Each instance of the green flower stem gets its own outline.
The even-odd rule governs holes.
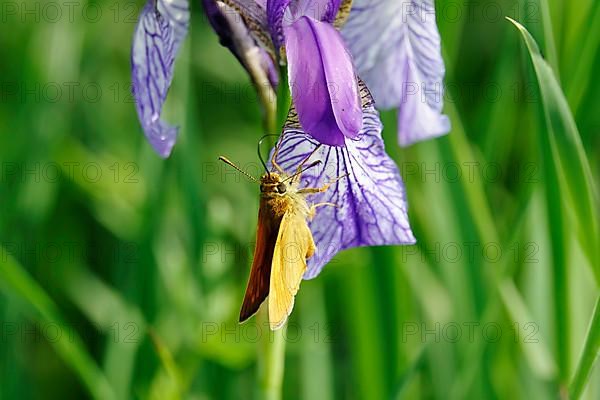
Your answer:
[[[569,399],[574,400],[579,399],[588,381],[592,369],[600,351],[600,295],[596,302],[589,328],[581,356],[569,388]]]
[[[276,94],[270,85],[268,77],[263,69],[254,63],[248,63],[249,72],[258,96],[262,109],[264,134],[271,134],[276,133],[277,129],[276,123],[277,121],[277,105]]]
[[[291,103],[291,99],[290,90],[288,84],[287,66],[281,66],[280,69],[279,80],[279,84],[277,96],[277,128],[281,130],[287,118],[287,117]]]
[[[285,338],[286,324],[280,329],[272,332],[268,327],[268,322],[267,307],[263,306],[259,311],[258,316],[263,333],[262,337],[259,343],[258,354],[258,380],[259,398],[266,400],[278,400],[282,398],[282,386],[285,362]]]
[[[266,134],[272,134],[277,133],[277,102],[275,94],[271,87],[263,85],[261,88],[257,86],[260,100],[263,107],[263,126]]]

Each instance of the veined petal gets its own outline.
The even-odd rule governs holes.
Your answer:
[[[267,11],[269,24],[274,43],[278,47],[284,43],[284,28],[292,24],[299,18],[304,16],[312,18],[313,20],[333,23],[343,0],[267,0]]]
[[[138,116],[147,138],[157,153],[163,157],[168,157],[176,140],[178,127],[172,126],[160,119],[163,105],[173,77],[174,63],[179,47],[187,32],[190,14],[187,0],[149,0],[142,11],[134,33],[131,57],[132,69],[132,84]]]
[[[325,264],[339,251],[353,247],[387,245],[414,244],[415,240],[409,224],[405,191],[403,183],[397,167],[392,159],[386,154],[381,136],[382,124],[370,98],[368,90],[364,86],[360,89],[364,99],[363,128],[355,140],[345,139],[345,147],[321,145],[311,157],[309,162],[321,159],[321,164],[306,170],[302,175],[300,187],[321,187],[347,174],[329,187],[328,191],[307,197],[309,204],[332,203],[338,207],[326,206],[319,207],[314,218],[309,224],[317,248],[313,257],[308,260],[308,268],[303,278],[308,279],[317,276]],[[279,142],[279,149],[276,161],[290,175],[303,160],[313,152],[319,143],[301,129],[292,110]]]
[[[447,134],[451,128],[449,118],[445,115],[441,113],[443,91],[441,83],[432,85],[422,81],[417,71],[406,62],[403,68],[400,69],[404,77],[405,86],[402,99],[398,111],[398,139],[401,146],[405,147],[417,142],[441,136]]]
[[[292,0],[267,0],[267,13],[268,23],[273,41],[276,48],[278,48],[283,44],[284,40],[283,26],[284,16],[287,9],[291,1]]]
[[[433,0],[354,0],[348,21],[341,31],[353,56],[358,72],[365,81],[373,93],[377,106],[383,108],[399,107],[398,131],[400,144],[404,146],[422,140],[446,134],[450,129],[449,119],[442,114],[443,98],[443,80],[445,69],[440,48],[440,39],[436,24]]]
[[[314,20],[308,17],[302,17],[285,29],[290,91],[303,129],[323,144],[342,146],[345,142],[344,137],[352,138],[357,136],[362,126],[362,110],[359,97],[357,80],[351,58],[345,47],[341,36],[332,25]]]
[[[248,14],[241,14],[246,8],[237,10],[223,1],[215,0],[203,0],[205,12],[211,25],[220,38],[221,44],[229,49],[246,69],[252,78],[258,90],[269,90],[268,98],[274,98],[274,93],[271,89],[278,85],[278,71],[272,57],[267,49],[272,50],[260,43],[244,22],[249,18]],[[260,13],[255,9],[252,15],[256,15]],[[253,20],[251,24],[256,27]],[[255,8],[261,6],[255,4]]]

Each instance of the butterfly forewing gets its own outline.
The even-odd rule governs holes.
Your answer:
[[[298,291],[302,278],[307,266],[306,259],[311,257],[315,250],[315,245],[305,217],[291,209],[282,218],[273,254],[270,278],[269,300],[268,304],[269,320],[271,329],[277,329],[284,324],[293,308],[295,295]]]
[[[255,252],[250,275],[240,314],[239,321],[243,322],[257,312],[261,304],[265,299],[269,292],[269,288],[271,272],[271,267],[274,250],[276,246],[279,230],[282,218],[274,213],[268,202],[265,198],[261,198],[258,217]]]

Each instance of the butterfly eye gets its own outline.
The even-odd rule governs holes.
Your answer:
[[[281,193],[285,193],[286,191],[286,185],[283,183],[279,183],[277,187],[278,192]]]

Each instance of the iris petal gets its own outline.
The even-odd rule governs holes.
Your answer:
[[[351,58],[345,47],[340,34],[330,24],[316,21],[308,17],[302,17],[285,29],[286,47],[291,93],[303,128],[321,143],[336,146],[345,145],[344,137],[355,138],[362,127],[362,111],[358,94],[358,86]]]
[[[353,56],[357,70],[372,91],[378,107],[385,109],[399,107],[398,129],[399,141],[402,146],[448,133],[451,127],[447,116],[442,114],[443,98],[443,80],[445,69],[440,47],[440,39],[436,24],[433,0],[354,0],[348,21],[342,29],[342,33]]]
[[[308,169],[302,175],[300,187],[321,187],[341,176],[348,175],[330,186],[326,192],[308,196],[309,204],[315,204],[325,202],[336,204],[338,207],[326,206],[319,207],[314,218],[309,224],[317,249],[313,257],[308,260],[308,268],[303,278],[308,279],[316,277],[324,266],[337,252],[351,247],[408,244],[414,244],[415,240],[409,224],[405,191],[403,183],[397,167],[393,160],[386,154],[381,136],[382,126],[378,113],[374,107],[367,89],[363,86],[360,91],[364,98],[363,113],[364,125],[357,138],[353,140],[345,138],[345,147],[339,147],[323,145],[311,156],[310,160],[321,160],[321,164]],[[301,129],[295,117],[292,111],[279,142],[279,150],[276,162],[290,175],[304,159],[313,152],[319,143]]]
[[[175,142],[179,127],[172,126],[160,119],[162,110],[173,76],[174,62],[181,43],[187,32],[189,21],[189,8],[187,0],[149,0],[142,12],[135,30],[131,54],[132,72],[132,85],[138,115],[146,137],[158,154],[163,157],[168,157]]]

